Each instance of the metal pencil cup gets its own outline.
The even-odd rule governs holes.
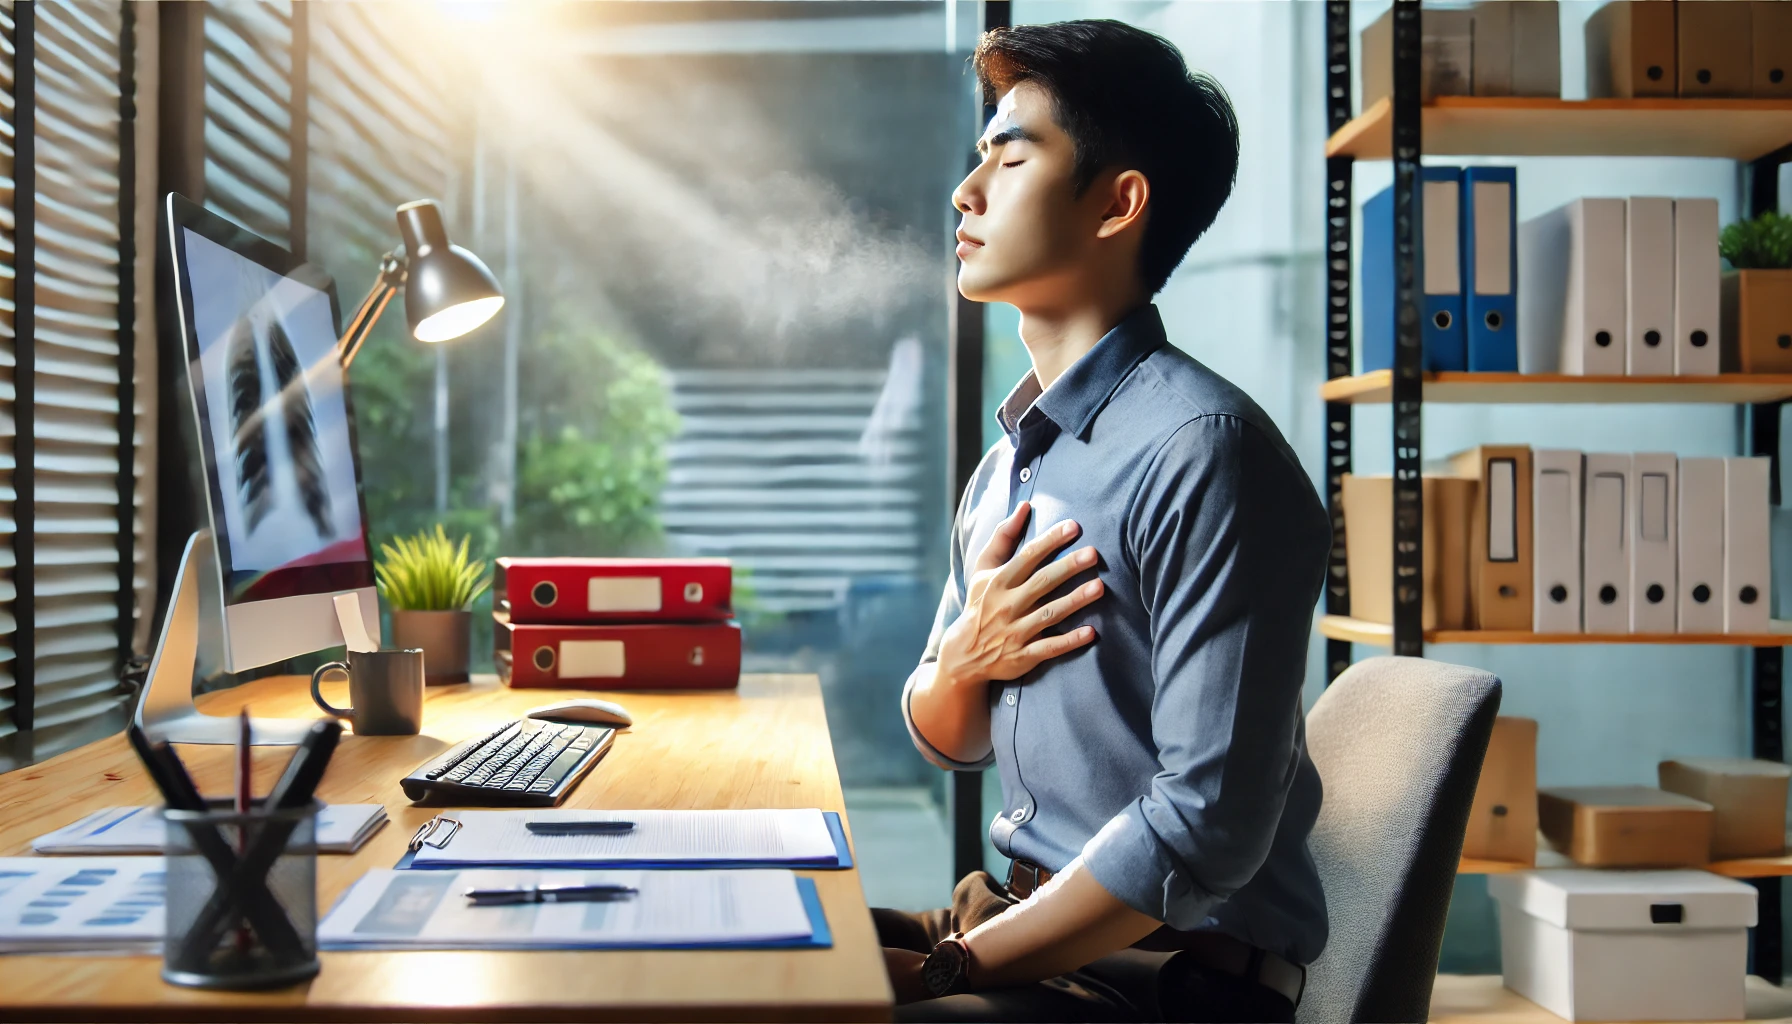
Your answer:
[[[319,971],[316,936],[316,818],[320,803],[289,810],[265,810],[261,800],[248,815],[235,814],[229,801],[213,801],[208,811],[166,810],[166,936],[162,977],[175,985],[220,989],[256,989],[286,986],[311,978]]]

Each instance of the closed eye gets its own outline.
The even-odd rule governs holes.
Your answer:
[[[1003,167],[1015,167],[1026,161],[1022,160],[1016,160],[1014,161],[1005,162],[1000,165]]]

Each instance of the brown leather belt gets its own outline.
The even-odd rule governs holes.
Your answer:
[[[1211,930],[1183,932],[1165,928],[1141,941],[1138,946],[1159,951],[1182,950],[1198,965],[1263,985],[1298,1005],[1304,990],[1306,969],[1274,953],[1260,949],[1224,933]],[[1053,877],[1053,873],[1031,861],[1017,859],[1011,862],[1006,888],[1019,900],[1027,899]]]

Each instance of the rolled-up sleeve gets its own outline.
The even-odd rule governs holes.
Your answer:
[[[1083,848],[1082,859],[1105,889],[1134,909],[1182,930],[1199,926],[1215,906],[1250,881],[1269,853],[1298,764],[1297,736],[1308,636],[1323,577],[1329,534],[1312,485],[1284,449],[1255,427],[1233,416],[1203,416],[1180,427],[1157,452],[1129,509],[1126,536],[1150,619],[1154,689],[1150,724],[1161,766],[1148,791],[1111,818]]]
[[[931,763],[944,770],[981,770],[994,764],[993,751],[978,762],[962,762],[951,758],[936,749],[922,734],[914,723],[910,705],[911,694],[918,675],[937,662],[943,635],[963,611],[965,597],[964,550],[964,524],[975,495],[979,492],[979,483],[986,479],[990,455],[986,454],[978,471],[967,486],[954,519],[950,547],[950,569],[926,646],[919,664],[905,682],[901,696],[901,712],[912,741],[919,752]]]

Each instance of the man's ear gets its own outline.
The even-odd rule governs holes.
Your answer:
[[[1108,201],[1101,214],[1102,220],[1097,232],[1097,238],[1111,238],[1143,222],[1149,199],[1150,191],[1148,179],[1138,170],[1127,170],[1116,175],[1107,189]]]

